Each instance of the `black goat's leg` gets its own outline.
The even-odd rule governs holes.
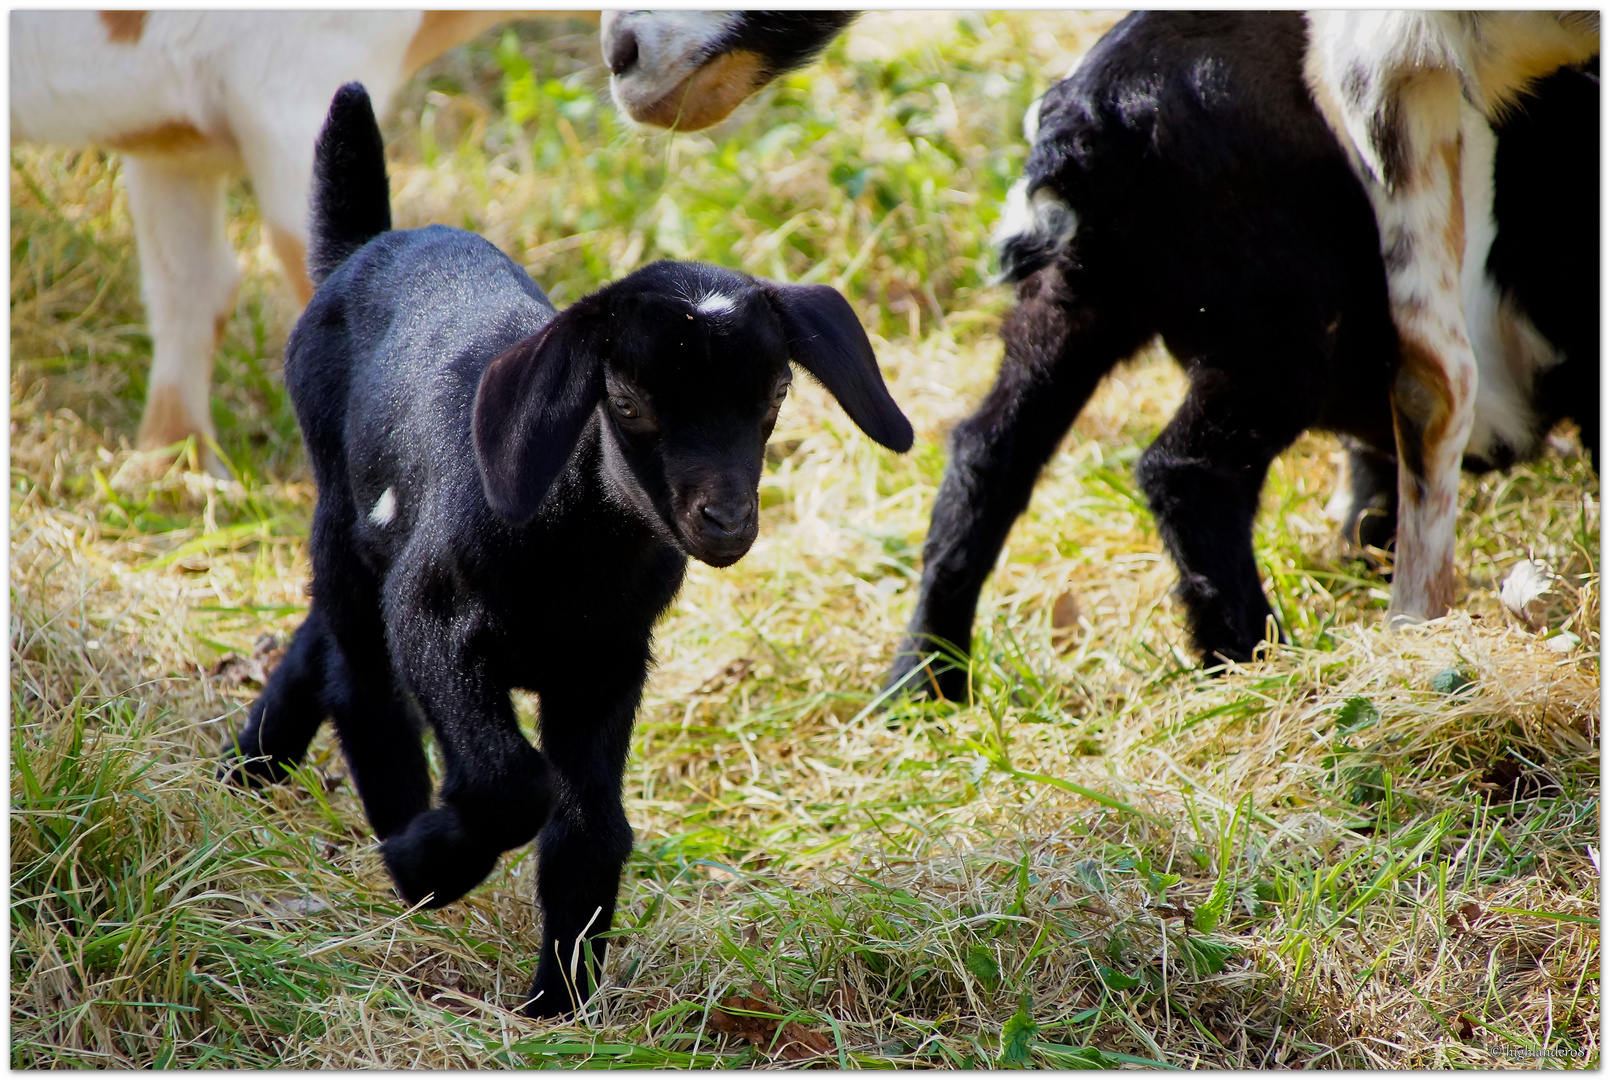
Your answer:
[[[647,668],[647,648],[625,645],[593,648],[569,669],[578,673],[564,684],[541,689],[541,742],[557,776],[555,807],[539,838],[538,898],[543,912],[542,948],[525,1012],[539,1018],[568,1015],[589,995],[604,961],[607,940],[596,937],[611,928],[622,872],[634,841],[622,806],[621,787],[634,718]]]
[[[445,768],[436,806],[414,816],[402,830],[384,839],[381,855],[401,895],[412,904],[431,896],[429,907],[441,907],[459,898],[490,874],[501,853],[531,841],[545,822],[552,799],[551,773],[545,758],[521,732],[510,698],[510,687],[484,652],[477,628],[484,620],[431,567],[394,571],[390,580],[401,584],[388,596],[389,640],[399,678],[434,730]]]
[[[324,718],[333,718],[345,757],[373,832],[382,839],[398,831],[429,806],[429,775],[418,726],[400,697],[387,651],[377,584],[371,572],[354,555],[343,525],[351,510],[334,503],[316,513],[310,542],[314,565],[314,599],[308,615],[250,713],[247,726],[236,739],[233,753],[244,759],[266,755],[266,760],[226,763],[230,778],[249,783],[283,780],[286,767],[299,761]]]
[[[394,677],[381,608],[379,581],[357,556],[343,523],[350,520],[350,507],[331,502],[331,510],[316,512],[311,542],[314,571],[314,607],[321,611],[328,635],[322,703],[334,722],[347,764],[373,832],[382,839],[399,832],[430,805],[430,782],[419,723],[407,707]]]
[[[382,841],[404,830],[430,807],[430,781],[420,725],[408,708],[382,648],[377,648],[370,633],[359,640],[340,640],[330,653],[328,678],[324,699],[335,723],[343,753],[372,831]]]
[[[923,553],[924,565],[918,602],[885,686],[904,680],[911,691],[965,701],[968,672],[941,660],[922,676],[911,675],[923,658],[946,645],[969,651],[979,595],[1012,526],[1027,507],[1038,475],[1105,374],[1143,342],[1146,334],[1116,321],[1089,299],[1078,294],[1059,263],[1027,278],[1018,288],[1018,303],[1001,328],[1006,350],[995,383],[978,410],[956,428],[951,440],[952,455],[937,496]]]
[[[1184,605],[1194,646],[1209,665],[1219,658],[1246,662],[1264,637],[1272,611],[1262,591],[1252,545],[1252,527],[1269,464],[1308,426],[1318,408],[1317,396],[1308,389],[1317,379],[1293,379],[1290,374],[1314,368],[1293,363],[1246,364],[1233,379],[1223,368],[1192,365],[1192,385],[1175,416],[1137,462],[1137,479],[1147,496],[1163,540],[1181,573],[1176,593]]]
[[[231,781],[251,787],[284,781],[288,768],[299,763],[328,712],[321,698],[327,677],[328,631],[320,608],[315,603],[294,636],[281,661],[269,677],[262,693],[250,708],[247,723],[225,749],[222,775]]]
[[[1390,549],[1395,538],[1397,522],[1397,460],[1395,455],[1384,453],[1351,439],[1347,439],[1349,503],[1341,528],[1344,539],[1350,544],[1362,548]]]

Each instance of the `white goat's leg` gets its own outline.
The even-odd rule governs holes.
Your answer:
[[[307,269],[306,256],[309,235],[312,151],[323,115],[316,113],[310,132],[288,136],[252,129],[242,133],[242,152],[262,216],[265,233],[299,305],[306,305],[314,291]]]
[[[299,304],[306,305],[314,290],[307,273],[306,256],[310,225],[310,197],[312,185],[313,149],[330,104],[328,97],[282,93],[273,98],[272,109],[253,101],[231,113],[231,120],[262,216],[265,232]]]
[[[143,450],[167,446],[194,435],[210,440],[214,432],[210,411],[210,385],[214,354],[234,305],[240,274],[225,226],[226,173],[189,159],[126,155],[123,166],[137,241],[142,284],[154,354],[138,445]]]
[[[1399,460],[1399,515],[1390,615],[1393,622],[1414,621],[1445,615],[1454,599],[1454,544],[1461,460],[1473,425],[1478,368],[1467,334],[1460,284],[1465,238],[1464,204],[1461,183],[1460,86],[1452,71],[1431,71],[1411,77],[1394,94],[1378,137],[1395,140],[1386,157],[1397,165],[1385,184],[1370,178],[1366,182],[1376,210],[1394,320],[1400,336],[1400,357],[1391,392]]]

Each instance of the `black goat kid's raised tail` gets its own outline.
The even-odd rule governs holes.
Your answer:
[[[385,165],[383,140],[368,93],[361,83],[351,82],[338,89],[315,147],[311,235],[307,261],[309,275],[316,288],[347,258],[377,236],[390,230],[389,186]]]

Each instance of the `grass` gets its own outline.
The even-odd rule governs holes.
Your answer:
[[[216,781],[217,748],[257,691],[253,665],[303,612],[312,486],[277,367],[294,309],[261,240],[248,188],[231,194],[247,278],[219,360],[215,415],[233,479],[150,469],[130,452],[149,355],[118,162],[97,152],[12,148],[11,589],[11,1062],[14,1067],[741,1066],[796,1062],[792,1031],[843,1067],[1597,1067],[1599,1060],[1599,528],[1596,478],[1569,436],[1537,463],[1464,482],[1459,530],[1460,611],[1417,631],[1383,631],[1386,584],[1338,543],[1325,513],[1338,444],[1306,435],[1273,468],[1255,538],[1266,585],[1293,639],[1256,664],[1207,677],[1188,660],[1168,563],[1129,468],[1181,397],[1180,376],[1155,348],[1109,378],[1050,466],[983,597],[971,703],[868,708],[911,605],[947,430],[988,387],[1009,294],[992,282],[987,233],[1022,154],[1020,112],[1112,18],[1018,12],[980,17],[878,16],[711,134],[641,139],[602,105],[596,38],[581,25],[536,24],[490,34],[420,74],[387,125],[398,220],[474,227],[523,261],[561,304],[654,257],[691,257],[847,291],[919,436],[904,458],[876,449],[812,386],[785,406],[762,482],[764,528],[752,554],[727,572],[697,565],[664,625],[624,792],[636,838],[603,990],[573,1024],[538,1024],[516,1015],[538,942],[531,857],[512,852],[484,885],[444,912],[404,911],[391,890],[328,732],[292,783],[250,796]],[[1545,564],[1554,586],[1525,625],[1497,602],[1498,583],[1522,557]]]

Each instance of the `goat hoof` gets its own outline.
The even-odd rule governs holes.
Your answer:
[[[574,1015],[575,1009],[568,995],[562,992],[557,995],[550,990],[542,990],[534,986],[529,995],[530,999],[521,1010],[524,1015],[533,1019],[546,1020],[565,1019]]]
[[[466,836],[458,813],[448,806],[417,815],[405,830],[384,840],[380,846],[382,858],[399,894],[411,906],[426,900],[428,908],[440,908],[458,899],[481,882],[495,866],[500,851],[487,849]]]
[[[888,696],[880,707],[880,711],[901,698],[942,700],[965,702],[968,696],[968,671],[941,657],[928,659],[920,646],[909,640],[902,644],[881,688],[885,691],[900,687]]]
[[[284,764],[270,757],[246,757],[236,743],[226,749],[217,771],[217,778],[226,783],[248,790],[255,790],[268,785],[281,783],[288,778],[289,772]]]
[[[562,967],[557,964],[540,963],[527,995],[527,1002],[522,1007],[523,1014],[534,1019],[567,1019],[573,1017],[579,1008],[591,995],[588,989],[597,985],[592,972],[578,967],[576,973],[579,985],[573,985]]]

